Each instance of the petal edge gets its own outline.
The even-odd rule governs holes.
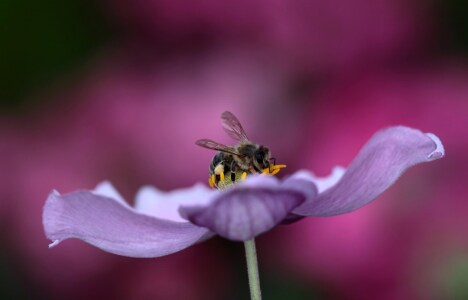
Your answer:
[[[208,234],[208,230],[193,225],[189,223],[180,223],[159,219],[138,213],[118,200],[96,194],[90,191],[79,191],[64,195],[60,195],[56,191],[52,191],[47,199],[43,212],[43,224],[46,235],[53,242],[48,246],[53,247],[62,241],[69,238],[77,238],[108,252],[120,255],[134,257],[157,257],[167,255],[179,251],[196,243]]]
[[[296,208],[293,213],[304,216],[331,216],[351,212],[369,203],[390,186],[409,168],[420,163],[432,161],[444,156],[444,148],[439,138],[433,134],[426,134],[416,129],[402,126],[397,126],[384,129],[376,133],[361,150],[338,182],[333,186],[319,194],[315,201],[309,201]]]
[[[229,190],[222,193],[209,204],[205,206],[182,206],[180,210],[191,222],[199,226],[205,227],[225,238],[237,241],[245,241],[269,230],[280,223],[283,219],[287,217],[290,211],[302,203],[306,198],[306,192],[301,192],[298,181],[290,181],[290,187],[274,178],[270,177],[259,177],[248,179]]]

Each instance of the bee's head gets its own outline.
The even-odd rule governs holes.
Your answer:
[[[254,164],[258,169],[263,170],[264,168],[268,168],[270,165],[270,150],[267,148],[263,146],[259,146],[259,148],[255,151],[254,158]]]

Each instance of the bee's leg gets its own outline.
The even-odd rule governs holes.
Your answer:
[[[256,173],[261,174],[262,172],[263,171],[258,168],[256,167],[258,166],[252,165],[254,170],[252,173]]]
[[[245,180],[247,176],[247,173],[244,171],[241,176],[241,180]]]
[[[230,167],[231,175],[231,181],[234,183],[236,179],[236,166],[237,166],[234,160],[233,160]]]
[[[272,164],[275,165],[276,165],[276,158],[272,157],[271,159],[270,157],[270,161],[272,161]],[[272,170],[271,169],[271,164],[270,162],[269,169],[270,174]]]
[[[211,174],[209,179],[208,182],[210,187],[213,188],[217,188],[216,184],[215,175],[213,174]]]
[[[225,179],[223,170],[221,173],[215,175],[215,181],[216,187],[220,181],[224,181]]]
[[[217,166],[216,166],[214,170],[215,178],[215,184],[218,185],[219,181],[224,181],[224,160],[220,162],[219,162]]]
[[[252,166],[249,167],[249,173],[252,174],[261,173],[261,171],[256,168],[256,167],[252,165]]]

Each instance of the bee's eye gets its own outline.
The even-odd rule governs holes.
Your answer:
[[[263,155],[260,153],[256,153],[255,156],[256,160],[258,164],[262,164],[263,162]]]

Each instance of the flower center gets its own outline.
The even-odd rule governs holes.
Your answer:
[[[239,169],[234,172],[229,171],[224,174],[224,169],[220,163],[214,170],[214,174],[212,174],[208,180],[210,187],[214,189],[225,189],[229,187],[238,182],[245,180],[248,176],[253,175],[259,173],[249,173],[243,170]],[[263,169],[260,174],[264,176],[272,176],[277,174],[281,169],[287,166],[283,164],[275,165],[271,164],[268,168]]]

